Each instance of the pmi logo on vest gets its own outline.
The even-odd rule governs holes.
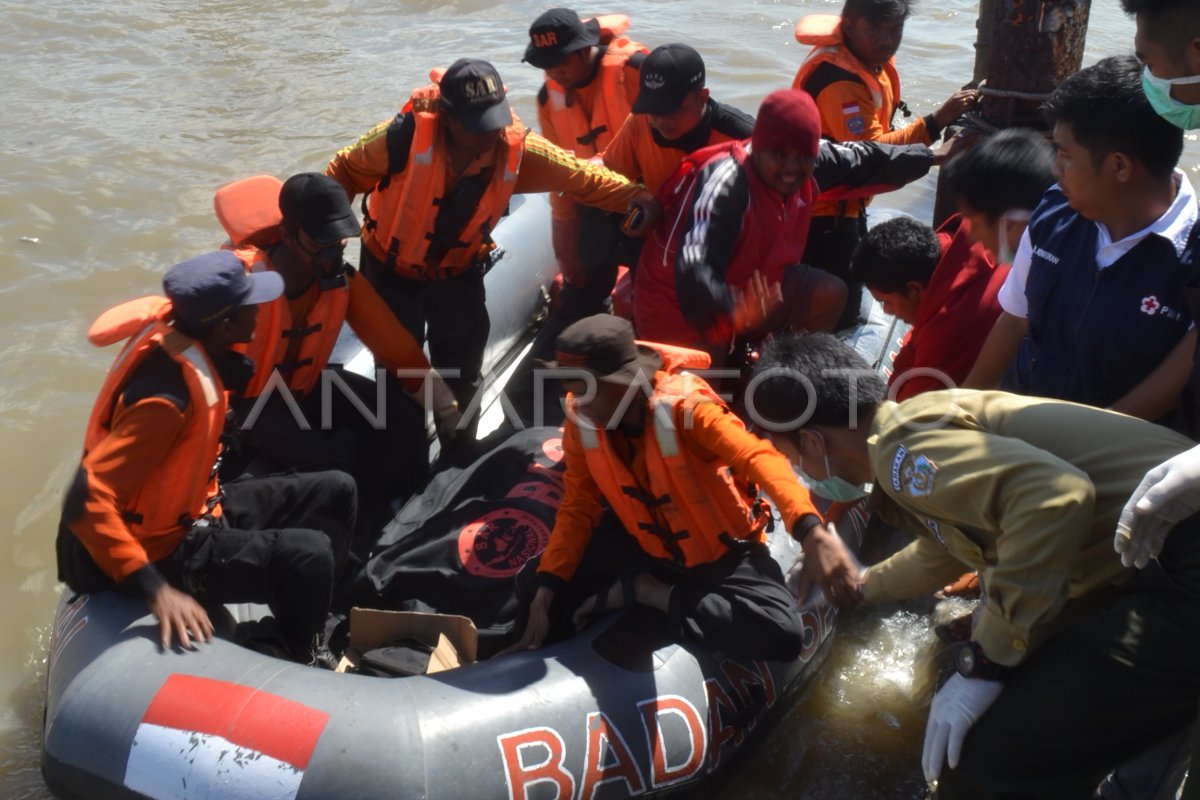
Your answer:
[[[1164,317],[1177,322],[1182,321],[1183,317],[1183,313],[1161,303],[1156,295],[1150,295],[1141,299],[1140,306],[1141,313],[1151,316],[1157,316]]]

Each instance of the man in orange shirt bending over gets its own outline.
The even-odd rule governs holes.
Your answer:
[[[522,639],[512,649],[534,649],[609,609],[638,604],[664,611],[671,635],[737,657],[788,660],[799,655],[803,638],[795,601],[765,543],[764,528],[771,515],[753,487],[757,485],[773,499],[790,533],[803,544],[808,568],[828,597],[848,597],[856,588],[843,579],[853,569],[835,532],[825,529],[806,488],[798,481],[787,459],[766,441],[752,435],[704,381],[684,369],[707,367],[708,356],[698,351],[635,343],[631,324],[615,316],[597,315],[577,322],[560,335],[553,367],[569,370],[577,379],[562,377],[570,392],[563,441],[566,463],[565,492],[549,542],[537,568],[537,586]],[[621,523],[625,534],[606,526],[592,538],[607,503]]]

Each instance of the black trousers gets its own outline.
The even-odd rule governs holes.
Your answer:
[[[428,341],[432,365],[437,369],[458,370],[458,377],[445,376],[461,408],[466,409],[480,382],[484,352],[490,331],[482,267],[474,267],[459,275],[436,280],[418,280],[402,277],[378,259],[364,246],[360,259],[361,270],[408,331],[422,344]]]
[[[330,605],[335,575],[343,564],[354,528],[357,501],[354,481],[343,472],[326,472],[238,480],[224,486],[223,515],[216,523],[195,525],[172,554],[155,565],[169,583],[206,604],[263,603],[270,607],[293,654],[303,658],[311,648],[314,636],[321,631]],[[62,570],[69,588],[80,593],[112,589],[136,593],[129,581],[117,585],[100,570],[77,539],[66,531],[69,564]]]
[[[845,307],[835,329],[841,330],[855,325],[861,308],[863,284],[851,279],[850,264],[854,251],[867,230],[867,218],[865,212],[855,217],[843,217],[827,216],[813,217],[811,221],[803,259],[805,263],[831,273],[845,282],[849,290]]]
[[[337,381],[331,381],[328,403],[319,384],[305,397],[295,397],[295,407],[308,430],[303,428],[283,394],[276,391],[259,403],[259,398],[237,402],[236,413],[244,426],[237,434],[244,453],[234,478],[244,470],[252,476],[288,471],[309,472],[336,470],[350,474],[356,482],[363,509],[389,503],[393,499],[409,497],[423,489],[429,478],[429,448],[423,409],[403,392],[397,380],[383,382],[383,400],[380,404],[378,383],[340,368],[328,368]]]
[[[570,584],[556,593],[551,609],[551,639],[564,638],[572,633],[571,615],[586,598],[609,587],[622,575],[647,572],[672,585],[666,623],[670,636],[737,658],[791,661],[800,654],[803,644],[803,630],[794,598],[785,586],[781,569],[764,544],[755,543],[739,547],[715,562],[686,568],[648,556],[610,514],[597,529]],[[531,561],[518,578],[520,595],[532,600],[535,561]]]
[[[1068,605],[1061,614],[1079,618],[1052,637],[1019,668],[993,704],[967,734],[959,768],[942,772],[939,800],[1010,800],[1023,799],[1068,800],[1089,798],[1106,773],[1195,722],[1200,694],[1200,529],[1200,514],[1179,525],[1169,536],[1159,560],[1137,574],[1124,588],[1098,599],[1083,598]]]
[[[611,309],[611,295],[615,286],[620,264],[633,269],[637,264],[644,240],[628,237],[620,230],[624,215],[578,204],[576,211],[579,221],[579,256],[583,274],[580,281],[565,280],[559,298],[559,304],[538,333],[531,351],[535,358],[546,360],[553,358],[555,341],[560,333],[576,321],[600,313],[608,313]]]

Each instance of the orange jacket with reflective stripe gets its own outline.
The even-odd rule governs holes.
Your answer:
[[[702,460],[681,442],[678,431],[689,424],[692,411],[699,403],[724,403],[702,379],[686,371],[673,373],[661,371],[657,374],[642,445],[650,485],[642,485],[628,464],[615,452],[607,430],[578,426],[589,472],[622,524],[648,554],[686,567],[714,562],[742,542],[761,541],[770,510],[757,498],[757,489],[717,459]],[[678,369],[680,356],[698,365],[707,363],[708,355],[682,348],[661,349],[666,367]]]
[[[291,391],[300,396],[307,395],[318,383],[322,369],[326,367],[347,314],[350,293],[348,285],[344,280],[339,287],[320,290],[302,328],[296,328],[292,317],[289,299],[283,295],[267,303],[260,304],[253,340],[249,343],[235,345],[234,349],[244,354],[254,362],[255,372],[244,392],[245,397],[252,398],[260,395],[274,372],[278,370],[284,382]],[[249,272],[273,270],[268,253],[254,247],[233,250],[243,262]]]
[[[575,96],[573,91],[548,78],[545,83],[547,101],[540,113],[548,115],[555,136],[546,136],[556,144],[580,158],[586,159],[601,153],[613,138],[631,112],[631,95],[636,96],[637,86],[627,86],[627,63],[634,54],[650,52],[645,46],[620,35],[629,27],[629,18],[624,15],[605,15],[597,17],[601,27],[601,43],[608,46],[597,69],[593,104],[589,114]]]
[[[795,35],[797,42],[814,46],[794,77],[793,88],[806,90],[813,96],[821,116],[823,135],[837,142],[869,140],[890,144],[931,143],[924,117],[899,130],[893,129],[893,118],[901,104],[900,79],[893,57],[877,73],[861,62],[844,43],[840,16],[818,13],[804,17],[796,24]],[[857,216],[866,202],[819,201],[814,208],[814,216]],[[826,82],[813,74],[826,63],[846,73],[844,79]]]
[[[169,299],[151,296],[124,303],[106,311],[89,329],[90,342],[100,347],[128,340],[109,370],[92,411],[85,436],[83,466],[87,469],[87,456],[110,432],[114,410],[128,381],[146,357],[158,347],[180,366],[190,396],[185,431],[146,483],[130,498],[125,508],[120,509],[132,536],[139,541],[152,561],[171,553],[196,519],[206,515],[220,516],[219,489],[215,468],[227,409],[227,393],[212,361],[199,343],[167,325],[171,307]],[[141,564],[133,564],[129,570],[122,569],[123,559],[92,553],[98,564],[118,581]]]
[[[480,261],[494,246],[489,235],[507,207],[515,188],[524,147],[525,128],[516,119],[504,130],[496,145],[490,179],[468,220],[451,240],[435,241],[435,224],[446,193],[447,164],[443,133],[438,114],[439,88],[432,84],[414,92],[401,112],[413,115],[415,126],[413,140],[404,170],[381,181],[370,194],[367,218],[363,233],[363,246],[406,278],[432,279],[459,274]]]

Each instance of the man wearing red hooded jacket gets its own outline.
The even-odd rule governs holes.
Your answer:
[[[736,333],[785,329],[832,330],[842,311],[847,289],[839,279],[801,263],[816,195],[843,191],[847,196],[891,190],[923,176],[934,162],[933,152],[925,145],[889,146],[866,141],[838,145],[820,139],[820,118],[812,98],[803,91],[788,89],[772,93],[761,105],[750,140],[720,144],[689,156],[657,196],[668,210],[645,246],[635,279],[635,323],[642,339],[703,349],[713,356],[715,365],[722,363]]]

